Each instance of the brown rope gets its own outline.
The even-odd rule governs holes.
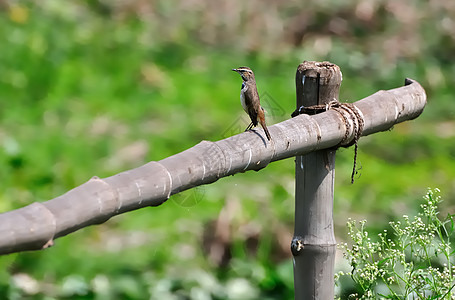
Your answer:
[[[364,120],[358,109],[356,108],[354,104],[350,103],[339,103],[332,108],[341,114],[344,120],[346,127],[346,131],[344,139],[341,141],[339,145],[346,148],[354,145],[354,154],[353,169],[351,175],[351,184],[355,183],[354,182],[354,177],[357,173],[357,163],[358,145],[358,141],[360,138],[364,128]],[[354,137],[348,144],[344,144],[346,141],[350,131],[351,127],[350,123],[344,114],[343,111],[347,112],[352,120],[353,126],[353,131]]]
[[[335,148],[343,147],[347,148],[354,145],[354,157],[353,168],[351,176],[351,184],[354,183],[354,177],[357,173],[356,166],[357,168],[358,141],[362,134],[364,127],[364,119],[355,105],[351,103],[341,103],[335,100],[334,100],[325,105],[315,105],[307,107],[301,107],[294,111],[291,116],[294,117],[298,115],[303,113],[312,115],[316,114],[332,109],[336,111],[340,114],[344,121],[346,130],[344,136],[340,142]],[[349,135],[351,131],[351,123],[346,115],[347,114],[352,121],[353,131],[354,138],[348,143]]]

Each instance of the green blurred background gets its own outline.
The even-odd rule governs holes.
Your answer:
[[[343,75],[341,101],[356,101],[377,91],[402,86],[406,77],[417,79],[427,91],[428,106],[418,119],[395,126],[393,130],[362,138],[359,144],[360,177],[350,185],[353,149],[340,149],[337,156],[334,213],[337,241],[345,241],[347,218],[365,219],[379,231],[398,215],[415,213],[428,187],[440,187],[444,199],[443,214],[454,211],[455,183],[455,104],[454,98],[455,8],[453,1],[361,0],[342,1],[324,0],[307,3],[300,1],[183,0],[75,1],[20,1],[2,0],[0,9],[0,213],[35,202],[49,200],[83,183],[93,176],[106,177],[182,151],[203,140],[218,140],[240,131],[249,123],[239,103],[240,78],[231,68],[246,65],[255,71],[259,92],[269,107],[268,124],[286,120],[295,107],[294,75],[298,64],[304,60],[327,60],[340,66]],[[174,196],[162,206],[143,209],[118,216],[101,225],[87,228],[57,240],[55,246],[43,251],[0,256],[0,299],[293,299],[293,275],[289,245],[293,230],[294,190],[294,160],[275,162],[259,172],[241,174]],[[341,286],[340,295],[352,287]],[[341,257],[336,266],[343,268]]]

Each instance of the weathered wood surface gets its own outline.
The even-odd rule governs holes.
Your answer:
[[[335,174],[335,157],[336,151],[332,149],[321,149],[302,156],[296,156],[295,171],[296,175],[295,182],[295,217],[294,236],[291,247],[294,261],[294,283],[295,299],[334,299],[334,264],[336,243],[333,224],[333,205]],[[298,67],[296,76],[297,108],[318,105],[328,105],[331,101],[339,101],[339,91],[342,79],[342,75],[338,66],[327,62],[320,63],[316,62],[304,62]]]

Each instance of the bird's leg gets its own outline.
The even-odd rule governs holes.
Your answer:
[[[253,126],[253,122],[251,122],[248,126],[245,131],[251,130],[252,129],[254,125]]]

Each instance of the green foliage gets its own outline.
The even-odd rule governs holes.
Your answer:
[[[354,221],[348,221],[349,236],[352,240],[352,247],[346,243],[339,245],[353,270],[346,272],[341,272],[336,275],[341,282],[341,276],[350,276],[359,291],[350,295],[349,298],[356,299],[375,299],[382,297],[389,299],[453,299],[455,295],[455,267],[453,263],[454,225],[454,215],[449,215],[441,221],[439,217],[438,205],[441,201],[438,190],[430,190],[424,198],[425,202],[421,206],[421,210],[415,217],[411,218],[407,215],[403,215],[402,221],[390,221],[391,233],[387,230],[379,233],[377,239],[372,239],[366,228],[366,221],[362,221],[358,224]]]

